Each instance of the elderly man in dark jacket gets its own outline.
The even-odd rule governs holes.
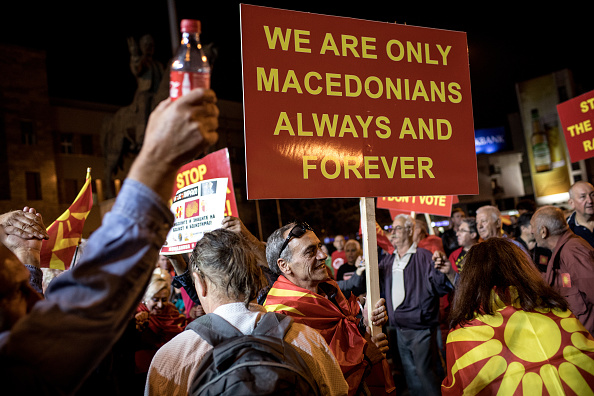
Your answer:
[[[553,206],[544,206],[536,211],[531,220],[532,230],[538,245],[546,247],[553,252],[544,275],[544,280],[563,296],[569,302],[569,308],[591,334],[594,332],[594,248],[581,237],[576,235],[570,230],[561,210]]]
[[[389,325],[396,329],[397,343],[406,381],[411,394],[441,395],[440,386],[442,380],[437,371],[439,364],[437,341],[439,306],[439,298],[453,289],[455,273],[443,252],[437,251],[432,255],[430,251],[418,247],[413,239],[415,222],[408,215],[398,215],[394,220],[390,240],[395,249],[394,254],[384,257],[379,264],[380,286],[385,297],[389,320]]]

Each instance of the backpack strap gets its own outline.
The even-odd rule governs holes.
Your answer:
[[[186,326],[186,330],[194,330],[198,335],[212,346],[214,347],[228,339],[244,335],[240,331],[220,316],[213,313],[209,313],[196,319]]]
[[[292,326],[293,320],[291,317],[278,313],[272,312],[266,312],[260,320],[252,333],[253,336],[260,336],[258,335],[268,336],[280,339],[282,341],[290,327]]]

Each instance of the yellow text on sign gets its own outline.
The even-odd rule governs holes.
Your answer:
[[[196,167],[192,167],[192,168],[184,171],[177,174],[176,182],[176,186],[179,190],[184,187],[198,182],[204,180],[204,176],[207,172],[207,168],[205,164],[201,164]]]

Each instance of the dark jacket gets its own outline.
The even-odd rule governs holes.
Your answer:
[[[424,329],[438,326],[439,304],[439,298],[452,290],[452,286],[445,275],[434,268],[431,252],[422,248],[418,248],[412,256],[404,271],[404,281],[406,290],[405,299],[395,311],[392,304],[392,270],[395,254],[385,256],[379,264],[379,275],[382,294],[386,301],[386,307],[389,319],[389,325],[402,328],[415,329]]]

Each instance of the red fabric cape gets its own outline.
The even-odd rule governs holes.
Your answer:
[[[353,394],[357,389],[362,379],[367,363],[364,358],[364,353],[367,341],[361,336],[357,326],[360,320],[355,317],[360,311],[360,307],[354,294],[349,300],[345,297],[334,280],[329,280],[325,282],[336,288],[337,292],[336,300],[338,307],[325,297],[321,295],[297,286],[281,275],[274,284],[268,294],[264,305],[267,311],[279,312],[290,316],[297,322],[308,326],[318,331],[326,341],[338,362],[349,385],[349,394]]]

